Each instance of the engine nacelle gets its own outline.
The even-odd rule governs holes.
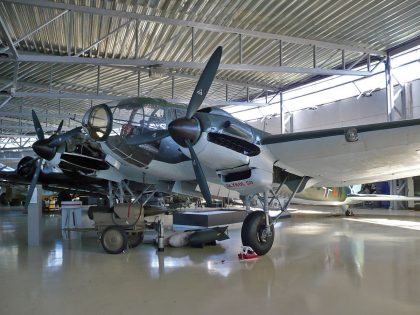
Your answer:
[[[206,132],[203,132],[198,141],[194,145],[194,149],[199,159],[201,164],[212,166],[217,160],[217,165],[222,169],[229,169],[234,168],[245,165],[248,165],[250,160],[249,156],[243,154],[232,150],[228,148],[214,143],[207,140],[208,138]],[[188,149],[180,147],[181,151],[187,156],[190,157],[190,153]],[[218,152],[216,157],[215,152]]]
[[[35,173],[36,167],[36,159],[32,157],[28,156],[24,156],[19,162],[17,166],[17,174],[21,176],[28,179],[32,178],[33,174]]]

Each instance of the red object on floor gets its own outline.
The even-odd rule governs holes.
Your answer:
[[[258,257],[258,256],[251,247],[247,246],[242,246],[241,251],[238,255],[238,258],[241,260],[245,260],[254,259]]]

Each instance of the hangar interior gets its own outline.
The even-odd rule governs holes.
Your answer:
[[[218,107],[256,128],[274,134],[281,134],[420,118],[420,4],[416,1],[289,1],[119,0],[115,1],[55,0],[2,0],[0,6],[0,169],[13,170],[24,156],[36,156],[31,146],[38,140],[31,111],[35,110],[46,135],[52,135],[64,119],[63,132],[79,127],[86,111],[102,103],[116,104],[127,97],[150,97],[187,105],[208,59],[217,46],[224,47],[221,62],[203,106]],[[145,245],[114,256],[105,254],[98,246],[94,233],[88,233],[76,240],[62,240],[60,216],[29,217],[20,210],[0,211],[0,275],[2,279],[0,308],[7,314],[48,313],[85,313],[99,310],[102,314],[127,313],[137,311],[191,313],[191,300],[196,301],[194,311],[201,314],[227,311],[310,314],[377,314],[417,314],[420,307],[417,297],[420,280],[420,222],[416,211],[383,210],[354,218],[330,218],[337,213],[310,207],[293,205],[302,210],[300,214],[276,225],[275,245],[270,253],[253,261],[238,262],[236,254],[241,244],[240,224],[229,226],[231,239],[213,247],[197,248],[169,248],[159,255],[152,244],[155,233],[145,233]],[[404,178],[389,182],[391,194],[414,196],[416,192],[416,178]],[[27,246],[31,232],[28,221],[39,220],[41,245]],[[414,201],[391,203],[390,209],[415,208]]]

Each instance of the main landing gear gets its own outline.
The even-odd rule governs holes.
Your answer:
[[[263,255],[267,253],[271,248],[274,240],[274,225],[272,224],[266,225],[266,214],[262,211],[254,211],[247,216],[244,221],[242,227],[241,234],[242,242],[244,246],[249,246],[259,255]]]
[[[354,214],[352,210],[349,205],[342,205],[341,207],[343,212],[344,212],[346,216],[354,216]]]
[[[241,231],[241,237],[243,245],[251,247],[258,255],[264,255],[269,252],[273,244],[275,234],[274,225],[279,220],[281,216],[287,209],[291,201],[300,189],[303,183],[307,181],[308,177],[303,177],[298,184],[283,206],[278,198],[278,194],[283,184],[285,183],[286,179],[281,183],[276,192],[272,191],[271,192],[273,196],[269,203],[268,193],[266,190],[263,194],[263,198],[260,199],[263,205],[263,211],[257,211],[249,212],[243,223]],[[280,213],[274,217],[269,217],[269,205],[271,205],[274,199],[278,199],[280,206]],[[247,211],[249,211],[249,199],[247,196],[246,201]]]

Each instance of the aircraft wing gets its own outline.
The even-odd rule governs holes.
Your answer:
[[[261,140],[261,144],[270,150],[276,160],[276,165],[297,176],[308,176],[314,179],[316,185],[329,186],[343,186],[381,181],[420,175],[420,119],[400,121],[333,129],[267,136]]]
[[[106,195],[107,193],[108,182],[107,180],[90,177],[77,174],[76,175],[61,173],[47,173],[41,172],[38,180],[38,184],[42,184],[45,189],[59,190],[82,191]],[[13,184],[26,185],[30,185],[32,179],[20,175],[15,171],[0,171],[0,181],[1,181]]]

